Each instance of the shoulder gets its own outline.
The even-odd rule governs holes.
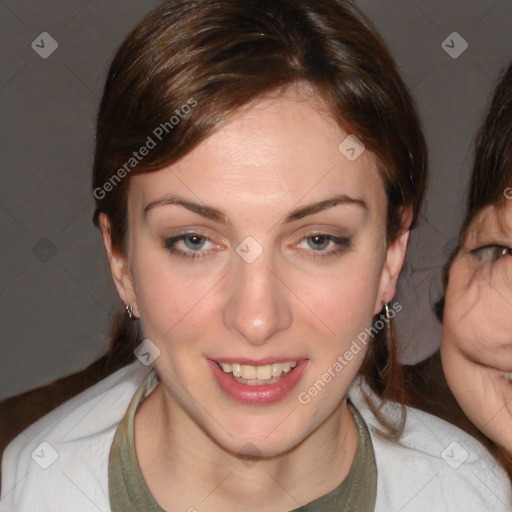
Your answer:
[[[376,511],[394,510],[413,511],[449,510],[453,512],[479,512],[483,510],[508,511],[512,502],[512,488],[508,477],[489,453],[478,441],[453,425],[422,411],[409,407],[405,407],[406,419],[404,432],[399,442],[390,441],[378,433],[382,428],[366,404],[363,392],[371,393],[364,382],[359,378],[351,388],[349,396],[365,421],[370,432],[374,449],[378,474],[377,502]],[[398,404],[388,403],[382,407],[383,414],[391,420],[398,420],[402,410]]]
[[[2,498],[0,502],[0,510],[4,511],[73,510],[81,510],[91,506],[91,502],[101,509],[108,510],[108,458],[115,431],[137,389],[151,369],[138,361],[123,368],[74,397],[26,429],[7,446],[2,459]]]

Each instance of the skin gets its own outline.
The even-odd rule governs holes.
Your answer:
[[[135,419],[135,441],[139,464],[150,491],[161,506],[168,510],[235,510],[242,502],[246,511],[292,510],[333,490],[347,477],[357,448],[357,429],[346,403],[346,394],[364,359],[364,350],[306,406],[299,403],[297,395],[311,386],[326,371],[393,296],[407,243],[408,231],[387,245],[385,223],[387,200],[375,156],[367,150],[352,163],[338,151],[338,145],[348,135],[333,122],[314,93],[304,86],[275,97],[260,99],[234,117],[180,161],[163,170],[131,178],[128,204],[129,222],[127,255],[119,254],[111,248],[108,219],[102,216],[101,227],[115,283],[123,302],[132,304],[146,335],[162,352],[154,363],[162,381],[138,409]],[[301,381],[295,389],[277,403],[266,405],[239,404],[223,392],[214,380],[206,359],[221,361],[227,357],[272,358],[276,361],[310,360]],[[165,248],[165,240],[186,232],[198,233],[209,238],[194,260],[179,256]],[[177,204],[153,206],[144,214],[146,206],[170,194],[223,211],[223,221],[210,219]],[[365,203],[340,204],[289,222],[285,218],[294,210],[343,194]],[[236,252],[236,247],[249,235],[263,247],[262,255],[249,265]],[[319,233],[350,239],[349,243],[310,247],[311,237]],[[192,253],[182,239],[174,248]]]
[[[443,368],[449,386],[462,409],[475,426],[502,447],[508,454],[512,456],[512,383],[503,377],[500,372],[512,372],[512,249],[512,201],[508,201],[504,207],[488,206],[478,213],[470,225],[462,248],[450,268],[444,313],[441,353]]]

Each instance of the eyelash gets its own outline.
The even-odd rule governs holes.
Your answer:
[[[329,251],[314,250],[314,249],[302,251],[309,254],[301,256],[312,259],[322,258],[320,259],[330,258],[338,255],[346,250],[352,247],[350,239],[337,237],[329,234],[316,232],[305,236],[300,239],[298,243],[299,244],[313,237],[322,237],[335,244],[335,248]],[[189,232],[164,240],[164,246],[171,254],[194,262],[200,259],[204,259],[208,258],[208,251],[184,251],[175,247],[177,243],[189,237],[198,236],[206,242],[212,242],[208,236],[195,232]]]
[[[494,244],[490,244],[474,249],[469,252],[480,260],[485,263],[489,263],[493,264],[497,261],[503,257],[507,256],[512,256],[512,248],[500,245]],[[491,258],[491,261],[484,261],[483,256],[484,251],[491,249],[500,251],[497,258]],[[496,254],[494,252],[493,256]]]

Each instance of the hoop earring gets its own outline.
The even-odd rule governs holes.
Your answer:
[[[388,303],[384,302],[383,305],[385,311],[386,319],[389,321],[391,319],[390,317]]]
[[[133,307],[129,304],[128,303],[125,307],[125,309],[127,313],[129,318],[132,319],[133,319]]]

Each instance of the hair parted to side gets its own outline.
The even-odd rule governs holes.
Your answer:
[[[147,144],[150,136],[156,143],[147,155],[126,172],[107,193],[96,193],[95,225],[101,212],[110,219],[114,251],[125,251],[127,224],[127,193],[131,175],[159,170],[175,162],[192,150],[243,107],[265,95],[277,94],[296,84],[306,83],[316,91],[340,127],[359,138],[377,157],[388,200],[387,239],[392,242],[407,226],[403,225],[403,211],[411,211],[413,228],[420,213],[427,180],[427,161],[426,146],[414,104],[385,45],[366,19],[349,1],[337,0],[172,0],[164,3],[145,18],[133,31],[118,50],[110,69],[98,115],[96,147],[93,174],[93,191],[106,191],[105,185],[133,157],[133,152]],[[370,386],[382,399],[402,401],[404,390],[395,337],[386,340],[385,330],[374,337],[362,370]],[[126,347],[128,317],[112,331],[112,350],[120,350],[129,362],[134,346]],[[171,116],[179,116],[179,121],[169,126]],[[194,108],[186,114],[183,106],[194,104]]]

